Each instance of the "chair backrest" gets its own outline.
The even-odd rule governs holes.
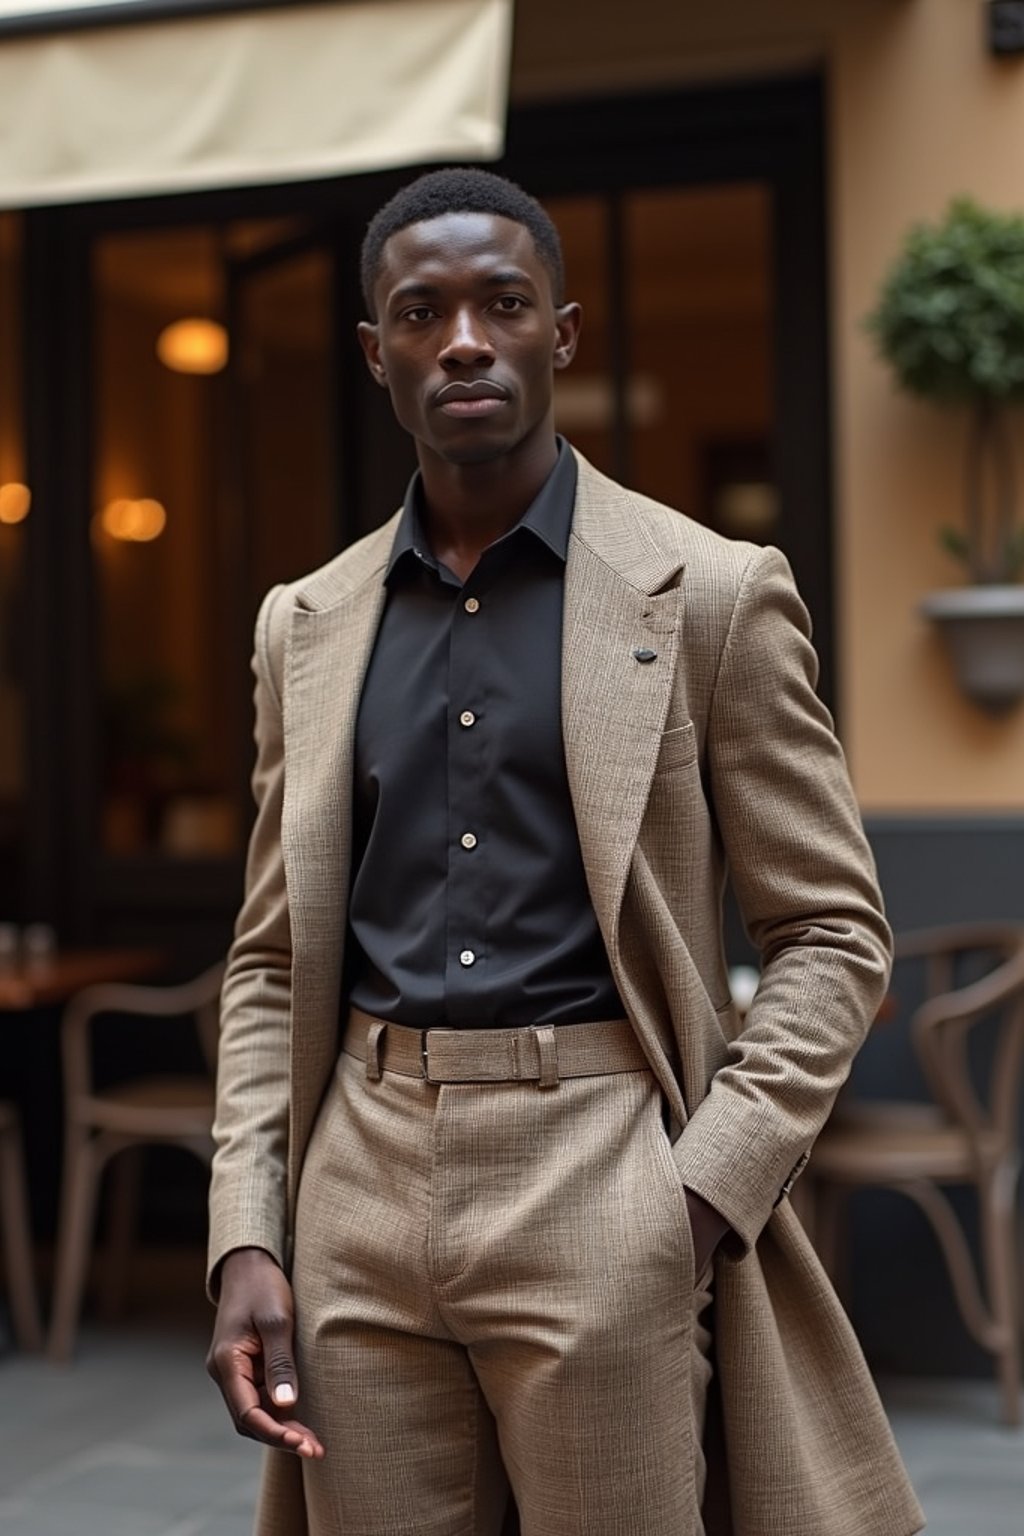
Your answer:
[[[976,924],[904,934],[897,942],[897,958],[925,958],[927,998],[915,1011],[911,1021],[912,1038],[931,1090],[949,1118],[979,1142],[985,1137],[994,1148],[1005,1148],[1015,1138],[1024,1056],[1024,924]],[[978,1093],[969,1055],[970,1038],[978,1026],[988,1022],[994,1033],[987,1092]],[[956,963],[970,954],[987,956],[989,968],[983,975],[956,985]]]
[[[194,1017],[206,1065],[215,1073],[219,1000],[225,965],[219,962],[194,979],[178,985],[161,986],[102,983],[84,988],[68,1001],[62,1017],[61,1037],[66,1104],[70,1106],[76,1098],[89,1096],[92,1091],[92,1072],[90,1030],[91,1021],[100,1014],[115,1014],[151,1017]]]
[[[953,990],[957,983],[958,962],[969,956],[987,956],[994,962],[1009,959],[1024,940],[1024,922],[978,922],[939,926],[907,931],[895,935],[895,960],[923,959],[925,963],[926,996],[930,998]]]

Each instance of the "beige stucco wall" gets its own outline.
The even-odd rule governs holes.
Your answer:
[[[989,719],[959,696],[937,638],[915,610],[923,591],[960,583],[960,571],[936,544],[936,527],[961,519],[965,418],[899,397],[859,326],[909,221],[940,216],[951,196],[965,192],[1000,208],[1024,208],[1024,60],[992,60],[980,41],[981,6],[966,0],[905,0],[884,17],[877,8],[851,8],[835,57],[833,107],[834,308],[839,577],[844,692],[854,772],[863,804],[869,809],[1019,809],[1024,807],[1024,708],[1001,720]],[[1015,422],[1019,451],[1024,422]]]
[[[861,327],[877,287],[910,222],[939,215],[953,195],[966,191],[999,207],[1024,207],[1024,59],[995,61],[984,50],[981,0],[746,0],[712,8],[661,0],[588,0],[584,27],[571,0],[518,0],[512,95],[518,100],[764,73],[820,63],[828,77],[833,324],[832,341],[841,707],[846,741],[861,805],[873,812],[1000,811],[1024,809],[1024,706],[1005,719],[989,720],[959,696],[936,638],[915,611],[928,588],[960,582],[959,571],[936,545],[936,528],[960,517],[963,421],[896,396]]]

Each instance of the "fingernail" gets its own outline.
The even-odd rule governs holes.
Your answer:
[[[274,1399],[275,1403],[281,1406],[293,1405],[296,1400],[296,1394],[294,1388],[289,1384],[285,1383],[277,1386],[274,1390]]]

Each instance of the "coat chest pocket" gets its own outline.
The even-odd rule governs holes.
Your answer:
[[[666,731],[662,735],[655,771],[657,776],[675,770],[679,770],[696,761],[697,755],[697,744],[695,726],[691,720],[682,725]]]

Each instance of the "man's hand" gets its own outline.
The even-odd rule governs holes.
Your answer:
[[[315,1434],[296,1419],[283,1417],[282,1409],[291,1409],[298,1398],[298,1383],[293,1354],[293,1295],[287,1279],[271,1255],[261,1248],[242,1248],[229,1253],[221,1268],[220,1296],[213,1337],[206,1364],[208,1372],[220,1388],[238,1432],[261,1443],[312,1459],[321,1459],[326,1452]]]
[[[695,1278],[702,1275],[710,1263],[719,1243],[729,1230],[729,1226],[716,1208],[687,1187],[686,1201],[693,1242]]]

